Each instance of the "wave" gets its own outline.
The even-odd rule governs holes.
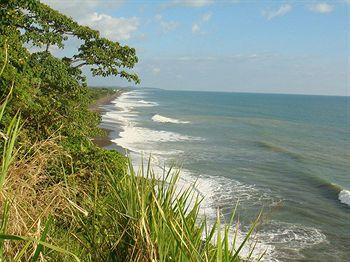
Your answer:
[[[309,177],[309,178],[313,184],[315,184],[324,191],[324,194],[333,199],[336,198],[343,204],[350,206],[350,191],[345,189],[338,185],[333,183],[330,183],[326,181],[319,177],[311,177],[313,176]],[[274,144],[263,141],[256,141],[255,143],[257,146],[270,151],[283,154],[293,159],[298,161],[302,161],[304,158],[302,155],[294,152],[282,147],[274,145]]]
[[[165,117],[158,114],[157,114],[153,116],[152,119],[154,122],[165,123],[169,123],[182,124],[186,124],[191,122],[187,121],[182,121],[177,119]]]
[[[332,198],[337,197],[339,201],[343,204],[350,206],[350,191],[345,189],[338,185],[333,183],[326,183],[322,184],[318,187],[324,189],[325,191],[329,193]]]
[[[125,148],[127,148],[137,152],[145,151],[149,147],[150,149],[155,148],[151,144],[162,142],[167,142],[192,141],[196,140],[199,141],[203,138],[184,135],[179,134],[174,132],[162,131],[153,130],[148,128],[140,127],[129,124],[121,128],[123,129],[119,134],[120,137],[111,141]]]
[[[203,198],[200,208],[200,214],[205,216],[210,226],[215,223],[218,207],[224,216],[229,217],[237,202],[240,206],[249,207],[258,210],[264,206],[265,211],[269,209],[273,209],[284,204],[280,196],[274,194],[268,190],[259,188],[254,185],[243,183],[233,179],[220,176],[192,174],[189,170],[182,169],[178,186],[184,190],[193,185],[198,192]],[[301,253],[303,249],[326,241],[326,237],[319,229],[303,225],[272,220],[267,220],[262,223],[256,233],[248,242],[241,252],[241,257],[246,258],[251,252],[251,246],[255,245],[252,255],[253,260],[257,258],[264,252],[263,261],[282,261],[287,258],[292,259],[300,259],[304,257]],[[238,224],[238,229],[237,240],[233,239],[235,234],[236,224],[231,227],[230,233],[231,237],[231,245],[235,241],[236,249],[241,244],[249,230],[249,225]],[[241,215],[243,210],[239,210]]]
[[[150,101],[140,100],[137,101],[137,102],[144,105],[157,106],[158,104],[158,103]]]
[[[268,246],[270,245],[274,247],[274,249],[263,257],[263,261],[272,261],[299,260],[304,258],[301,252],[305,248],[319,244],[326,241],[326,236],[319,230],[315,228],[298,224],[276,221],[272,220],[267,222],[260,225],[260,228],[255,236],[256,240],[261,241]]]
[[[144,100],[142,94],[136,91],[133,91],[124,93],[115,100],[113,102],[118,109],[108,112],[103,115],[102,120],[107,123],[113,123],[118,124],[118,129],[121,129],[117,138],[110,140],[113,142],[122,147],[135,152],[142,153],[153,153],[157,150],[154,145],[157,143],[168,142],[193,141],[199,141],[204,139],[198,137],[190,136],[168,131],[156,130],[144,127],[138,126],[139,113],[136,110],[136,108],[143,107],[150,107],[157,106],[159,103]],[[159,151],[159,154],[169,155],[176,154],[183,151],[175,150],[171,150],[169,151]],[[182,122],[175,119],[165,118],[167,120],[178,123]],[[160,115],[158,120],[164,120]]]
[[[120,109],[121,112],[131,112],[134,108],[145,107],[151,107],[158,106],[158,103],[150,101],[146,101],[142,99],[138,100],[139,99],[143,97],[143,96],[134,91],[130,91],[132,92],[126,92],[122,94],[114,100],[111,103],[115,105],[116,107]]]
[[[340,191],[338,198],[340,201],[340,202],[349,206],[350,206],[350,191],[344,189]]]
[[[290,150],[283,147],[278,146],[264,141],[255,141],[255,144],[259,147],[273,152],[278,153],[284,154],[289,157],[295,160],[300,161],[303,159],[303,156]]]

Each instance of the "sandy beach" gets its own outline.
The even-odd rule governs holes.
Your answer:
[[[126,90],[124,89],[120,89],[116,91],[116,93],[110,96],[106,96],[99,99],[94,103],[90,106],[90,110],[98,113],[101,115],[107,111],[102,107],[107,105],[111,105],[114,100],[119,97],[122,93],[126,92]],[[110,141],[109,134],[114,130],[112,130],[105,128],[101,128],[105,133],[105,134],[98,136],[94,137],[92,140],[94,143],[100,147],[104,148],[112,145],[114,144]],[[125,150],[120,148],[116,148],[117,151],[124,152]]]

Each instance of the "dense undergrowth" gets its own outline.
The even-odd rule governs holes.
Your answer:
[[[101,37],[98,32],[78,24],[69,18],[35,0],[1,0],[0,5],[0,102],[0,147],[1,159],[0,182],[0,261],[75,261],[228,261],[239,260],[239,253],[245,242],[238,245],[229,243],[229,227],[221,225],[219,217],[217,223],[210,229],[204,220],[199,217],[198,211],[200,199],[196,198],[195,191],[189,189],[179,193],[175,185],[180,171],[172,170],[165,174],[163,180],[156,180],[149,164],[136,172],[127,158],[115,151],[99,148],[91,142],[91,138],[103,132],[98,127],[100,115],[89,110],[89,105],[102,96],[114,94],[110,89],[87,89],[81,66],[88,65],[93,75],[115,75],[138,83],[138,77],[131,70],[137,61],[134,49]],[[78,39],[81,45],[73,57],[55,57],[50,51],[51,46],[62,48],[69,37]],[[35,46],[37,51],[28,49],[29,45]]]

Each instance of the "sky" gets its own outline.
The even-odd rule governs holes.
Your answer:
[[[101,35],[136,49],[139,62],[135,68],[141,79],[141,87],[152,87],[165,89],[242,92],[334,95],[350,95],[350,14],[350,0],[317,1],[237,0],[187,0],[141,1],[115,0],[43,0],[50,6],[72,17],[80,23],[101,31]],[[116,77],[101,78],[88,75],[88,84],[94,86],[126,86],[131,84]],[[57,54],[64,52],[71,53],[77,44],[70,40],[65,51],[56,50]]]

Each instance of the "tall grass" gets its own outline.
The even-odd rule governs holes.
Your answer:
[[[14,157],[14,144],[16,140],[19,133],[19,129],[20,117],[16,114],[12,119],[9,124],[5,130],[0,130],[0,135],[3,143],[2,148],[2,157],[0,175],[0,191],[2,190],[8,171],[8,169]],[[12,93],[13,87],[13,82],[9,94],[0,106],[0,124],[4,116],[5,109],[9,99]],[[4,51],[5,55],[2,67],[0,73],[0,78],[1,78],[8,61],[8,46],[5,40]]]
[[[104,175],[95,177],[93,197],[89,201],[87,210],[91,210],[87,218],[82,212],[79,219],[84,233],[80,235],[79,240],[87,250],[90,260],[102,259],[107,260],[130,261],[240,261],[241,257],[240,253],[253,231],[258,220],[255,220],[246,236],[240,244],[232,243],[232,224],[234,220],[234,212],[229,224],[222,224],[218,213],[217,220],[211,227],[206,220],[199,215],[199,210],[201,201],[193,187],[181,190],[176,186],[181,171],[174,169],[169,169],[160,180],[156,179],[156,175],[152,170],[150,161],[146,167],[142,167],[136,172],[129,160],[127,172],[121,177],[108,170]],[[98,186],[101,182],[105,185],[108,193],[99,191]]]
[[[0,131],[0,134],[4,142],[3,145],[3,151],[1,164],[0,183],[0,190],[2,189],[7,175],[9,167],[13,160],[15,155],[14,149],[14,145],[19,133],[20,117],[16,114],[12,119],[9,124],[5,131],[6,132]],[[2,120],[8,99],[9,98],[7,98],[4,103],[0,105],[0,122]],[[12,93],[10,92],[9,96]]]
[[[48,231],[50,226],[51,220],[48,220],[45,225],[44,229],[39,238],[9,234],[8,233],[8,228],[13,199],[13,198],[8,195],[10,189],[4,190],[4,185],[9,174],[10,167],[16,156],[15,143],[20,131],[20,118],[17,113],[12,119],[6,129],[0,131],[1,138],[3,139],[1,164],[0,175],[0,203],[2,207],[2,213],[0,219],[0,261],[11,260],[6,251],[6,241],[21,242],[18,246],[16,256],[10,258],[20,262],[25,253],[30,256],[32,261],[37,261],[42,249],[44,246],[52,250],[63,253],[69,254],[77,260],[80,260],[74,254],[49,243],[45,242]],[[11,91],[9,95],[6,99],[0,106],[0,123],[3,118],[8,99],[11,94]],[[33,255],[30,255],[31,249],[35,249]]]

